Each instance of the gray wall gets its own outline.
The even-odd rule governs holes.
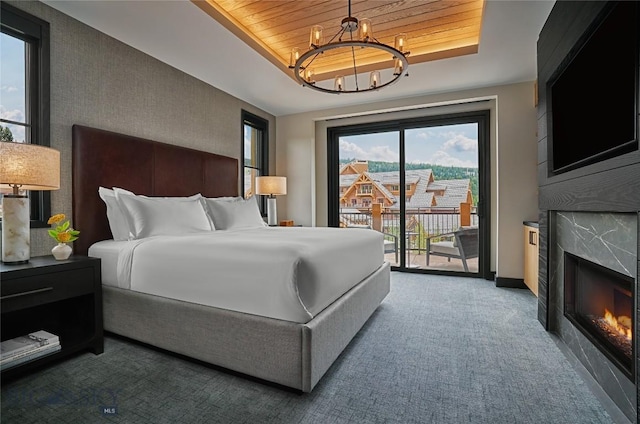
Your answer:
[[[51,146],[61,151],[61,189],[52,193],[52,213],[64,213],[70,218],[72,214],[71,187],[71,128],[73,124],[80,124],[140,137],[239,158],[241,154],[241,110],[245,109],[268,120],[270,124],[270,167],[275,171],[275,117],[90,27],[42,3],[9,0],[8,3],[50,23],[51,41]],[[32,256],[48,255],[55,242],[47,235],[45,229],[35,229],[31,231]]]
[[[591,212],[627,212],[638,213],[640,209],[640,151],[636,151],[582,167],[557,175],[550,175],[549,170],[548,151],[549,133],[548,122],[547,83],[575,45],[606,4],[602,2],[558,2],[554,7],[540,35],[538,43],[538,69],[539,91],[538,120],[538,164],[540,240],[539,293],[538,318],[544,326],[550,330],[548,319],[548,267],[552,269],[552,264],[548,263],[548,243],[552,243],[551,236],[554,230],[548,226],[549,211]]]
[[[556,280],[552,272],[558,269],[557,258],[553,253],[557,243],[557,224],[554,218],[561,213],[565,216],[579,212],[630,213],[639,218],[640,208],[640,151],[636,151],[588,165],[557,175],[551,175],[548,150],[550,128],[548,120],[549,106],[547,95],[547,83],[567,58],[571,51],[607,4],[603,2],[556,2],[539,36],[537,58],[539,90],[538,119],[538,172],[539,194],[539,223],[540,235],[538,319],[550,331],[558,331],[552,318],[553,306],[559,300],[554,298]],[[638,320],[640,310],[636,293],[636,314],[634,324],[634,342],[640,335]],[[637,406],[640,399],[640,392],[636,383],[636,403],[634,421],[640,421],[640,410]],[[640,381],[640,359],[636,348],[636,382]],[[640,280],[638,273],[640,262],[636,262],[636,282]],[[596,121],[595,125],[604,125]],[[640,238],[636,231],[636,239]],[[630,409],[622,409],[628,413]]]

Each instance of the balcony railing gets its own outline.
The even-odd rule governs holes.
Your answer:
[[[460,228],[460,212],[458,208],[442,210],[435,208],[415,209],[406,212],[405,219],[407,242],[407,250],[418,253],[426,250],[426,238],[454,231]],[[367,225],[374,229],[372,210],[356,212],[351,209],[340,209],[340,222],[342,227]],[[399,211],[386,211],[381,214],[382,232],[400,236],[400,224],[402,216]],[[471,211],[470,217],[471,225],[478,226],[478,217],[474,206]]]

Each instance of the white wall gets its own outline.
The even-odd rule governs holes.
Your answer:
[[[491,269],[500,278],[523,278],[523,261],[522,220],[537,220],[537,164],[536,109],[534,105],[534,82],[521,83],[459,92],[409,98],[386,102],[276,117],[276,151],[277,173],[288,177],[288,194],[278,199],[279,219],[294,219],[298,224],[323,226],[327,225],[327,150],[326,129],[329,127],[415,116],[428,116],[446,113],[489,109],[491,113],[490,147],[491,167]]]

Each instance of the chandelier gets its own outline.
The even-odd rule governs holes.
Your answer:
[[[369,19],[358,19],[351,16],[351,0],[348,1],[348,16],[341,21],[341,27],[325,45],[322,26],[316,25],[311,28],[310,35],[309,50],[301,54],[300,49],[296,47],[292,49],[290,57],[289,68],[293,70],[294,76],[301,85],[321,92],[338,94],[343,93],[357,93],[378,90],[397,82],[402,75],[408,76],[408,61],[407,38],[406,34],[402,33],[395,36],[394,47],[381,43],[373,36],[372,25]],[[314,64],[319,64],[329,56],[329,52],[334,53],[350,53],[353,82],[349,81],[352,87],[348,87],[345,75],[337,74],[334,77],[333,89],[329,85],[324,87],[317,84],[314,78]],[[384,81],[379,70],[370,71],[368,84],[361,86],[358,80],[358,68],[363,69],[362,59],[359,66],[357,57],[364,58],[380,53],[380,51],[390,55],[393,62],[393,73],[385,72]]]

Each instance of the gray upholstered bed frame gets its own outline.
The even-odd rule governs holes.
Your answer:
[[[301,324],[200,305],[108,286],[103,286],[104,326],[107,331],[245,374],[306,392],[310,392],[390,291],[390,266],[384,262],[379,269],[362,281],[306,324]],[[83,235],[74,245],[75,253],[86,254],[89,246],[97,241],[111,238],[104,205],[98,195],[98,187],[122,187],[137,193],[156,196],[184,196],[199,192],[208,197],[238,195],[238,165],[235,159],[82,126],[73,126],[73,222]]]

